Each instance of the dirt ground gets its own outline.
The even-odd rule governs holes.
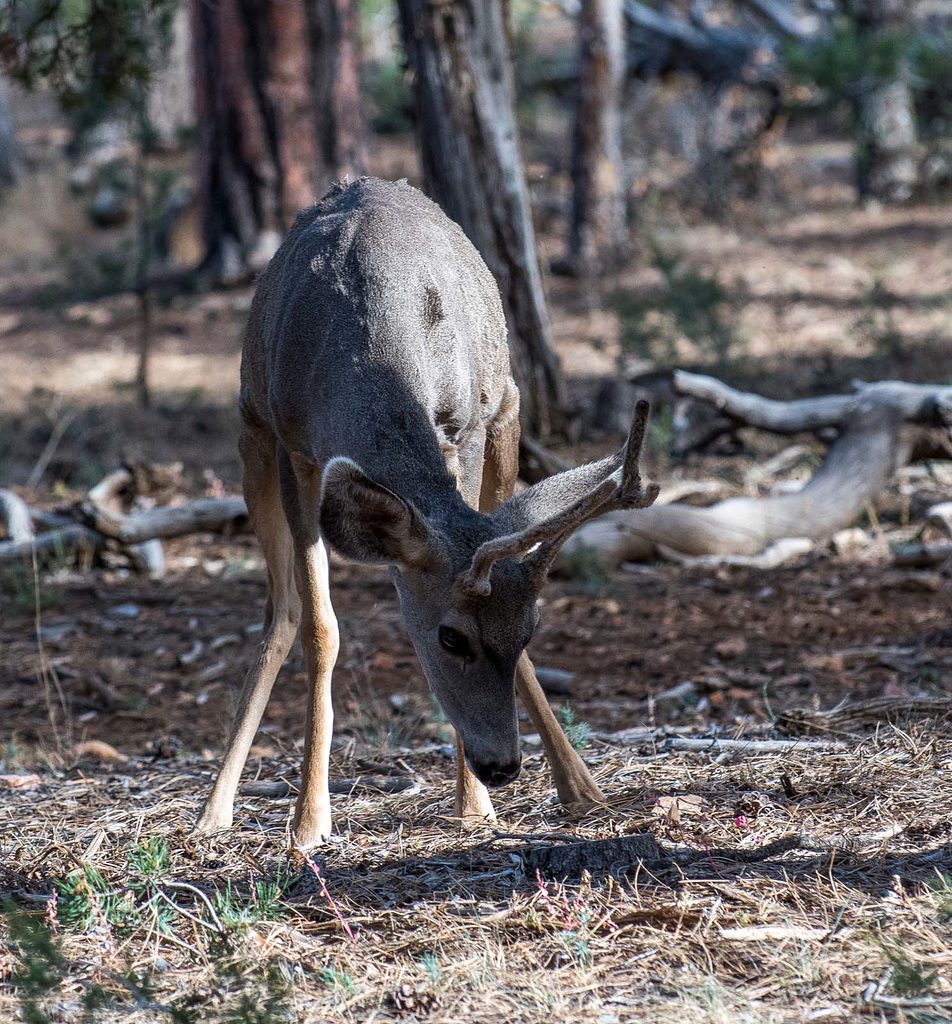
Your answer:
[[[583,751],[609,801],[581,818],[558,808],[532,735],[522,779],[496,798],[499,827],[462,834],[452,816],[451,734],[428,695],[384,572],[334,563],[332,589],[343,641],[335,682],[334,778],[392,775],[408,782],[397,796],[359,790],[334,796],[337,833],[322,856],[281,888],[280,908],[247,924],[210,937],[207,901],[230,888],[247,904],[284,859],[291,796],[240,798],[234,835],[197,842],[187,830],[207,788],[242,677],[260,635],[265,577],[254,540],[201,537],[166,544],[167,575],[150,581],[117,565],[4,574],[0,609],[0,892],[44,913],[62,939],[69,967],[50,1019],[80,1020],[82,995],[95,982],[132,1003],[114,1019],[156,1021],[181,999],[216,1020],[228,1018],[245,985],[262,1007],[278,984],[285,1020],[669,1021],[952,1020],[952,734],[943,704],[952,684],[951,571],[893,568],[888,541],[910,534],[909,515],[948,494],[941,474],[906,473],[862,521],[870,542],[851,555],[822,551],[769,573],[747,569],[631,565],[605,579],[552,580],[531,652],[538,665],[571,673],[571,695],[552,699],[591,731]],[[855,209],[843,170],[843,147],[805,143],[782,150],[777,175],[797,178],[783,208],[751,209],[722,225],[663,208],[650,225],[736,295],[744,351],[724,375],[782,398],[840,389],[856,378],[948,382],[952,363],[952,208]],[[28,199],[21,195],[0,217],[0,482],[49,509],[79,496],[122,458],[182,462],[187,495],[239,488],[234,400],[246,290],[176,299],[157,312],[153,409],[136,409],[131,391],[138,320],[132,299],[36,301],[36,287],[62,283],[63,267],[44,247],[14,245]],[[548,284],[560,354],[576,396],[613,367],[620,324],[609,303],[614,288],[650,288],[652,272],[633,269],[595,295],[562,278]],[[297,649],[279,680],[246,776],[262,781],[297,779],[306,679]],[[126,858],[152,836],[165,840],[170,861],[155,888],[182,911],[167,927],[142,914],[122,928],[101,908],[128,885]],[[539,846],[650,835],[639,869],[607,879],[532,867]],[[657,437],[649,465],[659,480],[718,476],[740,494],[746,470],[778,444],[750,433],[743,453],[671,462]],[[91,865],[106,879],[84,929],[59,919],[51,893]],[[75,218],[45,213],[43,230],[75,247],[107,244]],[[803,714],[884,697],[892,702],[879,719],[818,721]],[[890,326],[902,343],[886,348],[868,326],[875,282],[887,291]],[[18,969],[12,946],[0,955],[0,1017],[24,1012],[21,997],[2,981]],[[37,203],[69,206],[64,185],[38,154]],[[679,750],[671,739],[747,737],[747,749]],[[23,486],[57,426],[66,425],[37,486]],[[127,968],[150,974],[148,999],[115,980]],[[105,741],[119,757],[77,757],[77,743]],[[804,747],[765,752],[764,741],[801,739]],[[542,250],[551,257],[560,241],[546,235]]]

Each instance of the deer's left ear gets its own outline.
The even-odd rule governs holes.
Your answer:
[[[324,469],[319,516],[322,536],[340,553],[357,561],[398,565],[421,570],[437,568],[445,560],[440,539],[421,513],[410,503],[389,489],[368,477],[356,463],[347,458],[340,457],[331,460]]]

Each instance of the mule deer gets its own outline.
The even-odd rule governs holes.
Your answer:
[[[431,688],[456,730],[458,754],[456,812],[462,818],[494,816],[487,789],[513,780],[521,767],[515,693],[519,692],[543,740],[559,797],[565,803],[601,803],[602,795],[550,710],[525,650],[537,623],[536,599],[559,547],[578,525],[613,508],[648,506],[658,490],[639,486],[638,459],[647,419],[647,403],[639,405],[627,444],[617,455],[543,480],[514,498],[519,430],[519,395],[510,373],[505,319],[494,278],[460,228],[408,183],[364,178],[335,188],[298,219],[260,281],[251,309],[242,357],[240,399],[245,494],[252,523],[265,555],[268,577],[264,640],[245,682],[226,757],[197,826],[204,833],[230,827],[238,781],[276,676],[300,627],[309,680],[302,779],[293,822],[295,844],[304,850],[327,837],[332,826],[327,774],[332,725],[331,677],[338,651],[338,629],[329,594],[326,543],[351,560],[390,565],[405,623]]]

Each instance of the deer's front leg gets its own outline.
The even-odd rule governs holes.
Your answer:
[[[327,551],[323,542],[319,539],[309,545],[299,557],[296,576],[302,601],[301,639],[308,673],[309,687],[305,727],[305,742],[301,786],[296,804],[293,822],[294,846],[305,851],[329,837],[331,830],[331,811],[328,785],[329,759],[333,725],[332,676],[339,649],[338,623],[330,600]]]
[[[462,820],[464,827],[486,822],[496,823],[496,815],[487,789],[471,771],[466,762],[463,741],[457,732],[456,740],[457,754],[457,777],[455,801],[455,815]]]
[[[279,457],[279,467],[282,502],[294,542],[294,576],[301,603],[300,635],[309,681],[301,784],[293,819],[293,841],[295,847],[305,851],[327,839],[331,831],[331,812],[328,783],[329,760],[333,723],[331,691],[332,676],[339,649],[338,623],[331,603],[327,549],[320,535],[319,522],[321,476],[316,467],[302,459],[282,451]]]
[[[547,699],[536,677],[534,668],[528,654],[524,651],[519,660],[516,673],[516,689],[541,737],[560,802],[565,805],[588,806],[604,803],[605,799],[577,751],[573,748],[552,711]]]

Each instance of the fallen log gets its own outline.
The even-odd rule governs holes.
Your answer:
[[[82,553],[91,557],[97,550],[104,546],[105,540],[101,535],[78,524],[70,524],[26,540],[0,542],[0,563],[30,561],[35,556],[39,561],[47,558],[72,557]]]
[[[852,524],[918,448],[922,434],[937,427],[947,434],[952,423],[952,388],[891,382],[859,385],[854,393],[783,402],[736,390],[711,377],[677,371],[672,376],[673,391],[709,403],[733,423],[786,434],[833,429],[839,433],[818,470],[799,492],[762,497],[735,497],[705,508],[661,504],[643,510],[616,512],[584,526],[564,546],[555,568],[570,571],[579,552],[585,552],[607,566],[664,558],[680,561],[728,561],[770,569]]]
[[[863,403],[869,402],[893,407],[903,421],[925,426],[952,428],[952,387],[912,384],[894,381],[868,383],[856,382],[853,394],[833,395],[789,401],[781,401],[738,390],[713,377],[677,370],[672,373],[672,389],[675,394],[704,402],[719,411],[732,426],[747,426],[785,435],[813,432],[840,427],[849,420]]]
[[[330,792],[336,795],[362,795],[370,793],[381,793],[394,794],[405,793],[419,785],[415,779],[404,776],[365,776],[330,781],[328,785]],[[242,785],[240,791],[242,795],[278,798],[295,795],[299,788],[299,781],[274,780],[276,781],[250,781]]]
[[[232,535],[250,532],[250,525],[244,499],[237,497],[199,499],[176,507],[163,507],[146,510],[125,516],[116,514],[89,501],[82,502],[76,509],[76,515],[85,526],[108,538],[115,540],[124,546],[138,544],[155,539],[166,539],[204,532]]]
[[[897,566],[912,568],[923,568],[944,565],[952,560],[952,544],[929,544],[913,543],[898,547],[893,553],[894,562]]]

